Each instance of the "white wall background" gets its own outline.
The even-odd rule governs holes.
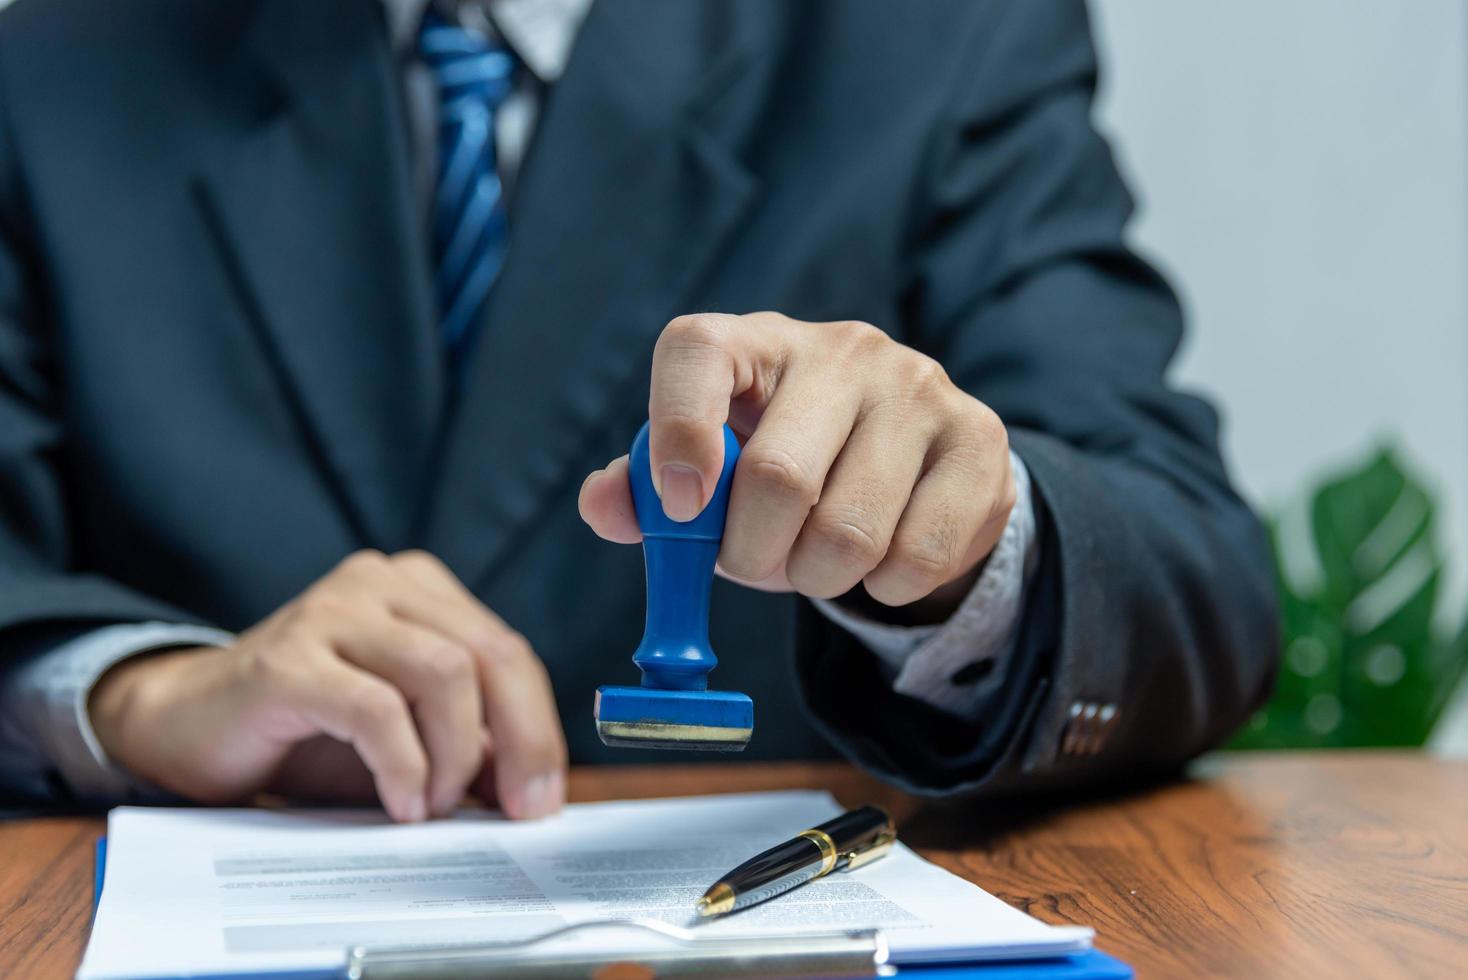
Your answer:
[[[1414,466],[1440,488],[1452,564],[1449,593],[1461,607],[1468,567],[1468,5],[1458,0],[1091,0],[1104,77],[1099,115],[1142,202],[1135,242],[1169,274],[1188,308],[1191,332],[1177,368],[1178,381],[1213,395],[1225,408],[1225,452],[1241,485],[1260,506],[1281,507],[1315,475],[1357,458],[1381,438],[1401,439]],[[1468,749],[1468,690],[1439,734],[1441,748]]]

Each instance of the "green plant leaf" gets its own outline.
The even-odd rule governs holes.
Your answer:
[[[1434,637],[1433,626],[1444,566],[1435,533],[1435,508],[1428,490],[1403,468],[1393,450],[1382,448],[1358,466],[1324,481],[1309,500],[1310,564],[1319,568],[1318,580],[1294,587],[1285,574],[1279,520],[1271,523],[1280,605],[1283,655],[1275,695],[1236,739],[1235,746],[1256,748],[1422,744],[1468,666],[1468,623],[1449,641]]]

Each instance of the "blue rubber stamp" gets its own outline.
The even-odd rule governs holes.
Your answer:
[[[742,751],[753,733],[753,703],[746,694],[708,690],[708,675],[718,663],[709,643],[708,624],[712,580],[723,531],[733,473],[740,449],[732,429],[724,427],[724,461],[716,489],[707,507],[693,520],[681,524],[666,517],[651,478],[647,424],[643,425],[630,450],[629,474],[635,510],[643,538],[647,594],[645,632],[632,660],[642,672],[641,687],[602,686],[596,693],[594,715],[599,736],[609,746],[726,751]]]

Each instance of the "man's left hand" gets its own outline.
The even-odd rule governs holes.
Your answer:
[[[745,315],[703,314],[678,317],[664,328],[654,351],[649,408],[652,477],[667,516],[691,521],[711,499],[723,463],[723,424],[728,421],[744,445],[735,473],[719,560],[721,574],[744,584],[768,590],[793,590],[814,598],[834,598],[863,583],[871,597],[891,607],[913,603],[934,593],[967,592],[981,564],[1000,538],[1016,499],[1005,428],[993,410],[954,385],[938,363],[863,322],[807,323],[772,312]],[[617,543],[640,541],[624,455],[588,477],[580,493],[580,514],[599,536]]]

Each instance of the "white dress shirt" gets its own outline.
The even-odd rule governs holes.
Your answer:
[[[222,631],[169,623],[120,624],[83,632],[9,660],[0,670],[0,776],[11,789],[37,796],[68,794],[81,801],[108,804],[157,796],[157,792],[108,760],[91,728],[87,707],[90,690],[107,669],[130,657],[171,646],[228,645],[235,637]],[[1010,453],[1018,498],[1005,530],[974,587],[951,618],[940,626],[904,627],[877,622],[825,599],[813,602],[823,615],[850,632],[881,661],[894,690],[964,719],[981,723],[989,698],[1002,679],[1039,551],[1030,479],[1022,460]],[[496,151],[503,181],[511,185],[534,127],[543,92],[561,76],[592,0],[442,0],[443,11],[467,27],[498,33],[528,69],[496,114]],[[414,184],[425,216],[430,208],[436,164],[436,96],[432,74],[416,55],[416,31],[430,0],[382,0],[392,47],[403,75],[414,155]]]

